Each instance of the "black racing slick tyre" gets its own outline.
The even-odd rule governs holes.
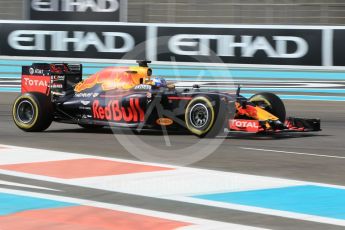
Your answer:
[[[213,137],[219,134],[224,128],[225,116],[225,112],[221,111],[222,106],[217,106],[215,102],[210,100],[208,97],[202,96],[195,97],[187,104],[185,112],[185,118],[186,128],[193,134],[199,137]]]
[[[27,94],[20,95],[15,101],[13,105],[12,111],[12,115],[14,122],[18,128],[28,132],[38,132],[46,130],[51,124],[53,119],[52,113],[53,113],[52,105],[50,97],[40,93],[25,93]]]
[[[284,122],[286,118],[286,113],[285,106],[282,100],[276,95],[272,93],[266,92],[262,92],[264,93],[258,93],[249,98],[249,101],[263,108],[267,111],[279,118],[280,122]]]

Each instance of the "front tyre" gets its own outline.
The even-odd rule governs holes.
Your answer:
[[[197,96],[190,101],[187,106],[185,112],[185,121],[187,129],[193,134],[199,137],[203,137],[207,136],[209,137],[213,137],[220,133],[221,129],[223,128],[221,124],[224,122],[217,122],[216,120],[218,112],[216,109],[216,103],[209,100],[209,98],[202,96]]]
[[[276,95],[272,93],[266,92],[261,92],[263,93],[258,93],[249,98],[249,101],[262,108],[269,112],[275,116],[278,117],[281,122],[284,122],[286,118],[286,110],[283,101]]]
[[[28,132],[38,132],[46,130],[51,124],[53,119],[52,112],[52,106],[51,99],[47,96],[43,94],[39,93],[25,93],[27,94],[20,95],[15,101],[13,105],[12,111],[12,115],[14,122],[18,128]]]

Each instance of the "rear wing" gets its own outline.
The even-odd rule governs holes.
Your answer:
[[[22,66],[21,91],[21,93],[33,92],[37,92],[49,95],[52,93],[62,93],[73,88],[76,84],[82,80],[82,64],[54,63],[50,64],[46,63],[34,63],[30,66]]]

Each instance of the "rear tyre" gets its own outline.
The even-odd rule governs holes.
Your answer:
[[[262,107],[264,109],[277,117],[278,117],[281,122],[284,122],[286,118],[286,112],[284,104],[282,100],[276,95],[272,93],[266,92],[262,92],[264,93],[259,93],[252,96],[249,100],[251,102],[258,106]]]
[[[224,117],[225,113],[217,110],[216,103],[211,101],[210,99],[204,96],[197,96],[190,101],[187,106],[185,112],[185,121],[187,129],[193,134],[199,137],[213,137],[217,135],[221,132],[224,127],[224,123],[225,119]]]
[[[12,112],[12,116],[15,123],[17,127],[25,131],[30,132],[38,132],[46,130],[51,124],[53,119],[53,112],[52,105],[50,97],[40,93],[27,93],[18,97],[15,101],[13,105]]]

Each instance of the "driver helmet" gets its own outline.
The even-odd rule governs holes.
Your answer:
[[[151,77],[152,85],[152,86],[156,88],[165,87],[167,86],[166,80],[164,78],[158,77],[153,77],[152,79]]]

